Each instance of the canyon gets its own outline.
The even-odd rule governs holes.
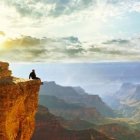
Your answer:
[[[37,139],[45,140],[49,139],[50,140],[132,140],[130,139],[139,140],[140,138],[140,134],[139,136],[140,128],[139,119],[137,119],[138,122],[136,123],[126,118],[116,118],[116,112],[112,109],[97,95],[91,95],[87,93],[80,87],[61,86],[53,82],[44,82],[40,91],[41,80],[33,80],[18,78],[14,77],[9,69],[9,64],[5,62],[0,62],[0,128],[0,140],[39,140]],[[137,111],[137,116],[133,115],[135,119],[140,117],[138,112],[139,106],[139,85],[125,84],[124,83],[114,98],[122,102],[113,102],[119,105],[118,108],[122,107],[121,103],[125,103],[125,106],[134,107],[133,111]],[[131,114],[126,113],[131,117]],[[135,105],[137,108],[134,110]]]
[[[76,130],[65,129],[60,123],[58,118],[49,112],[49,111],[46,107],[40,106],[39,105],[38,111],[36,115],[36,128],[34,134],[32,138],[32,140],[39,140],[37,139],[46,140],[115,140],[117,139],[107,137],[105,134],[101,133],[94,129],[89,129],[76,131]]]

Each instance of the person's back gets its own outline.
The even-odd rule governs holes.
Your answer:
[[[34,71],[33,69],[29,76],[29,79],[41,79],[37,77],[36,76],[35,69]]]

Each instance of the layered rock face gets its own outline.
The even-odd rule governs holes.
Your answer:
[[[6,63],[0,62],[0,140],[30,140],[33,132],[34,130],[35,122],[34,117],[37,110],[38,102],[38,94],[40,86],[40,80],[27,80],[16,78],[11,76],[11,71],[8,70],[8,63]]]
[[[57,98],[58,97],[47,95],[40,95],[39,98],[39,104],[44,106],[48,108],[52,114],[57,115],[55,116],[60,116],[68,120],[71,120],[79,118],[83,120],[86,120],[92,122],[99,122],[103,120],[105,118],[95,109],[97,108],[91,107],[86,107],[79,104],[70,103],[65,101],[65,100]]]
[[[36,126],[34,134],[31,140],[64,140],[115,140],[114,138],[110,138],[103,134],[93,129],[89,129],[83,130],[78,131],[65,129],[60,123],[57,117],[50,113],[49,110],[42,106],[39,106],[38,111],[36,115]]]

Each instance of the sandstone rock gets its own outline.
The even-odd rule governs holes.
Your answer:
[[[9,77],[11,76],[11,72],[12,71],[8,70],[9,64],[4,62],[0,62],[0,78]]]
[[[8,74],[8,63],[6,63],[0,62],[0,67],[3,73],[6,73],[4,74],[0,74],[0,140],[30,140],[31,137],[34,130],[35,121],[34,118],[37,109],[38,103],[38,95],[40,84],[41,84],[40,80],[26,80],[18,78],[12,77],[10,71]]]
[[[107,137],[107,136],[93,129],[89,129],[83,130],[78,131],[65,129],[60,123],[57,117],[50,113],[49,110],[42,106],[39,106],[38,111],[36,115],[36,127],[33,136],[31,140],[65,140],[115,140],[117,139]]]
[[[7,62],[0,62],[0,67],[3,69],[8,69],[9,65]]]

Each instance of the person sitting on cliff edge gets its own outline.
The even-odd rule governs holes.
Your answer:
[[[38,80],[42,80],[38,77],[36,77],[36,74],[34,68],[31,73],[29,75],[29,79]],[[41,82],[41,85],[43,85],[43,82]]]
[[[40,78],[36,77],[36,74],[34,68],[31,73],[29,75],[29,79],[36,79],[40,80]]]

